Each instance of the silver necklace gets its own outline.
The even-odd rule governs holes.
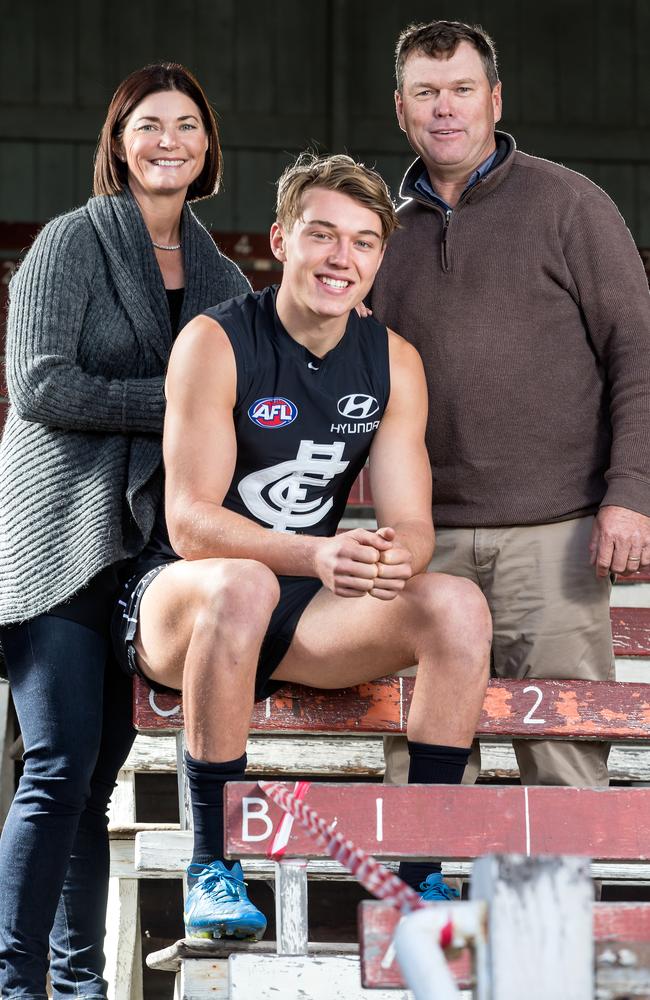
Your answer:
[[[176,251],[181,249],[181,243],[174,245],[166,245],[160,244],[152,240],[152,244],[155,248],[166,251]]]

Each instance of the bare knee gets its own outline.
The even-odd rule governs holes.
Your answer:
[[[277,578],[269,568],[255,560],[230,559],[217,561],[205,574],[201,584],[199,606],[196,618],[196,627],[213,630],[222,642],[234,638],[241,642],[258,641],[265,633],[272,613],[279,599],[279,584]]]
[[[447,650],[456,650],[466,663],[476,662],[478,668],[486,669],[487,658],[492,636],[492,623],[488,605],[479,588],[469,580],[444,574],[424,574],[412,580],[409,588],[417,632]]]

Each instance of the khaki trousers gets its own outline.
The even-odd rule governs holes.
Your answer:
[[[492,675],[501,678],[526,679],[575,679],[606,680],[614,678],[614,662],[609,612],[610,580],[597,579],[587,550],[594,517],[584,517],[559,523],[509,528],[438,528],[436,534],[436,550],[429,570],[465,577],[477,583],[488,601],[493,619]],[[607,786],[608,782],[607,759],[610,745],[602,743],[530,740],[512,740],[523,785]],[[385,737],[386,783],[406,783],[408,775],[408,753],[404,736]],[[477,740],[463,782],[473,784],[480,770],[480,749]],[[414,675],[415,667],[401,673]]]

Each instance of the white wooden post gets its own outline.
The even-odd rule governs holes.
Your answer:
[[[185,733],[183,729],[176,733],[175,741],[176,746],[177,791],[178,795],[180,829],[191,831],[193,827],[190,790],[185,769],[184,757],[185,745]],[[187,873],[184,869],[182,880],[183,901],[186,901],[188,890]]]
[[[188,782],[187,783],[184,761],[185,739],[184,730],[180,730],[176,735],[177,790],[178,790],[179,812],[180,830],[192,830],[192,820],[191,801]]]
[[[488,981],[479,982],[476,997],[480,1000],[594,1000],[593,890],[588,859],[568,857],[532,857],[513,855],[480,857],[474,864],[470,886],[470,898],[488,902]]]
[[[4,825],[15,791],[14,785],[15,763],[10,751],[14,736],[12,718],[10,692],[8,682],[0,679],[0,828]]]
[[[109,884],[105,946],[106,964],[105,977],[109,985],[108,994],[109,1000],[142,1000],[142,967],[139,913],[139,888],[137,879],[123,879],[112,877]],[[135,773],[131,770],[121,770],[118,775],[117,786],[112,795],[108,819],[115,826],[135,824],[136,819],[135,794]]]
[[[287,859],[275,864],[275,903],[277,954],[287,956],[307,955],[308,946],[308,900],[307,861],[302,859]]]

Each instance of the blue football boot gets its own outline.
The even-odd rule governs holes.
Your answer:
[[[438,901],[442,900],[451,901],[459,899],[459,894],[457,890],[446,883],[440,872],[435,872],[428,875],[426,879],[420,883],[420,891],[421,899],[425,901]]]
[[[208,865],[192,864],[188,867],[188,874],[197,878],[196,883],[188,893],[184,911],[186,937],[217,938],[230,936],[240,939],[259,940],[264,934],[267,922],[265,917],[248,899],[240,862],[235,862],[231,871],[219,860]]]

